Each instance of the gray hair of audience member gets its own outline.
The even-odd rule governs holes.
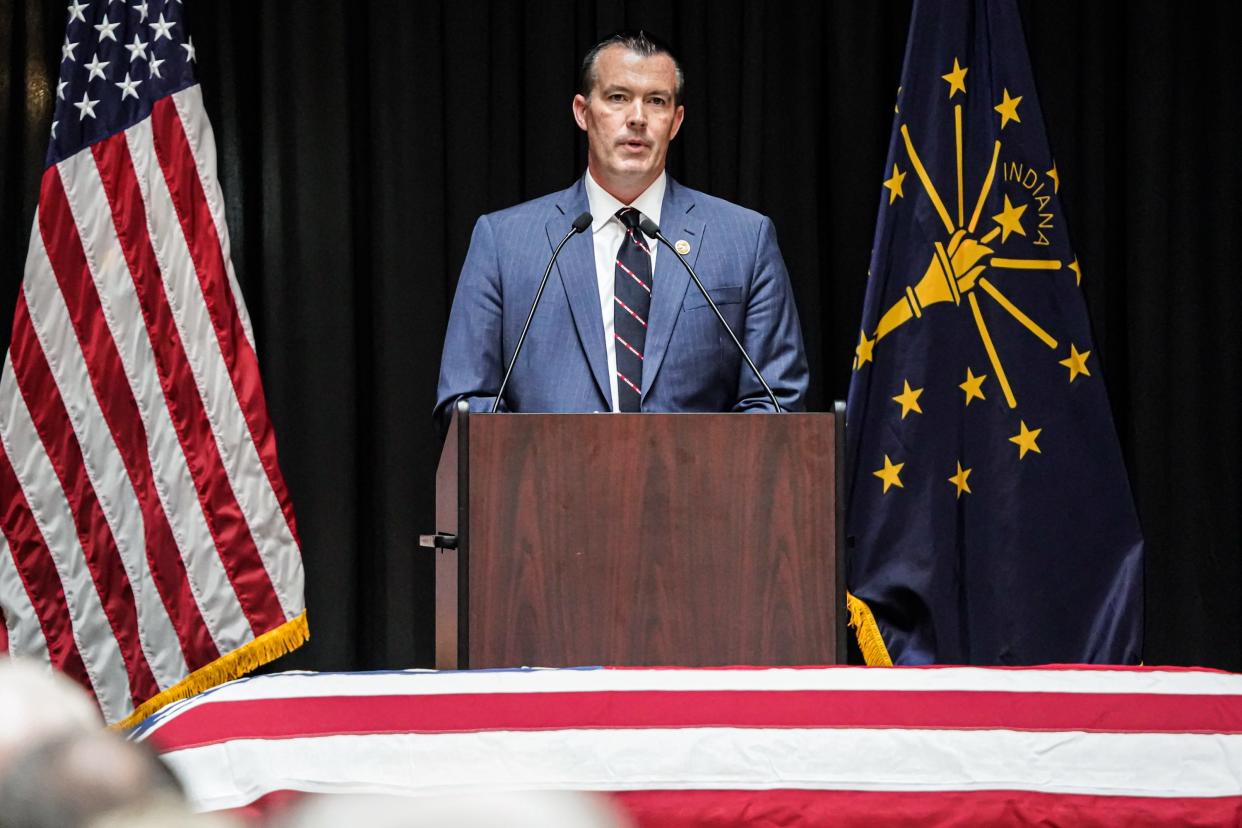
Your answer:
[[[500,825],[510,828],[628,828],[633,824],[602,795],[576,791],[544,791],[500,792],[485,791],[450,794],[410,796],[352,795],[344,794],[310,796],[275,823],[273,828],[336,828],[343,825],[364,825],[368,828],[489,828]]]
[[[641,30],[635,31],[622,31],[606,37],[591,48],[584,57],[581,67],[579,81],[579,93],[589,100],[596,82],[596,62],[601,52],[613,46],[620,46],[629,51],[645,57],[652,57],[656,55],[666,55],[672,60],[675,70],[676,84],[673,104],[678,105],[683,103],[685,80],[681,62],[669,46],[662,39]]]
[[[0,781],[0,828],[80,828],[100,817],[118,809],[137,808],[149,803],[185,804],[180,783],[147,745],[127,741],[115,731],[99,730],[94,732],[74,734],[43,742],[14,758],[8,772]]]
[[[74,733],[84,733],[101,730],[104,724],[97,706],[84,689],[46,664],[27,659],[0,658],[0,777],[5,773],[11,758],[46,740]]]

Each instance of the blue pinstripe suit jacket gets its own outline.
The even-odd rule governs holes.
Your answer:
[[[435,413],[443,427],[457,399],[469,399],[471,411],[489,411],[553,248],[568,231],[572,220],[589,207],[582,179],[568,189],[479,218],[456,290],[445,339]],[[803,410],[809,372],[792,291],[771,221],[763,215],[680,185],[669,177],[662,207],[662,231],[672,240],[686,239],[692,247],[687,257],[786,410]],[[611,410],[611,396],[592,239],[589,232],[575,235],[562,250],[505,393],[504,408],[519,412],[586,412]],[[642,382],[642,411],[711,412],[772,409],[770,402],[671,250],[657,255]]]

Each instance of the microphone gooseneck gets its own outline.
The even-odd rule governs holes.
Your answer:
[[[490,413],[496,413],[523,345],[533,318],[549,278],[551,270],[564,245],[575,235],[589,228],[593,219],[589,212],[583,212],[573,221],[569,231],[556,247],[543,274],[535,297],[506,370],[501,384],[495,397]]]
[[[684,257],[661,231],[658,225],[644,214],[639,223],[643,233],[649,237],[657,239],[673,252],[686,270],[711,309],[769,397],[777,413],[785,413],[779,401],[744,347],[707,291],[692,267]]]

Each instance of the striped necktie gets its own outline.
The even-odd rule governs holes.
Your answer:
[[[638,225],[641,213],[629,206],[618,211],[616,215],[626,228],[616,258],[614,290],[614,330],[619,411],[636,412],[640,410],[643,362],[652,284],[650,251]]]

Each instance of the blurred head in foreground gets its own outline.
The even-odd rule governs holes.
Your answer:
[[[148,746],[127,742],[120,734],[106,729],[95,702],[81,687],[43,663],[0,658],[0,828],[74,828],[91,825],[164,825],[173,828],[192,818],[186,807],[179,783]]]
[[[87,733],[101,730],[104,725],[98,709],[88,694],[74,682],[46,665],[23,659],[0,658],[0,777],[4,776],[13,757],[45,741],[75,733]]]
[[[146,746],[126,741],[118,733],[102,730],[71,734],[47,740],[12,758],[8,771],[0,780],[0,828],[76,828],[115,811],[129,809],[137,813],[149,807],[185,808],[180,785],[171,773]]]

